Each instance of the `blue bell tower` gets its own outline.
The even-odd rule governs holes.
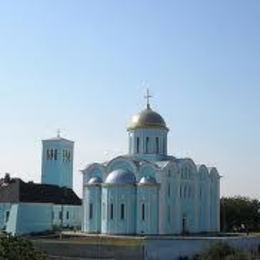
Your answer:
[[[48,184],[57,185],[61,187],[73,188],[73,160],[74,142],[61,137],[59,131],[57,137],[49,139],[42,140],[42,173],[41,180],[42,184]]]

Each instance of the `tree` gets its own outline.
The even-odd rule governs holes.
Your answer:
[[[221,229],[224,231],[234,231],[234,229],[241,230],[241,226],[243,230],[255,231],[260,231],[260,201],[256,199],[249,199],[251,198],[236,196],[238,197],[221,198]]]
[[[28,240],[23,239],[19,237],[15,237],[10,235],[4,235],[0,237],[0,260],[7,260],[5,259],[12,260],[44,260],[47,258],[46,257],[43,253],[38,251],[33,247],[32,243]]]

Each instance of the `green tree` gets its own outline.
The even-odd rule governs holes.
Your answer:
[[[46,256],[42,253],[38,251],[34,248],[32,244],[29,240],[23,239],[19,237],[14,237],[10,235],[4,235],[0,237],[0,260],[7,260],[5,259],[12,260],[45,260]]]
[[[249,199],[251,198],[236,196],[238,197],[221,198],[221,227],[223,231],[234,231],[234,227],[237,227],[239,230],[244,225],[246,230],[253,231],[259,231],[260,227],[260,201],[256,199]]]

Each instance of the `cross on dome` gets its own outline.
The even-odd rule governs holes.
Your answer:
[[[57,137],[60,138],[61,136],[61,130],[59,128],[57,131]]]
[[[147,88],[146,93],[147,94],[143,97],[147,100],[147,109],[150,109],[150,98],[154,97],[150,94],[149,89],[150,88]]]

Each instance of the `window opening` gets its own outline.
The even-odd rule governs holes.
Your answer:
[[[114,215],[113,208],[113,204],[111,204],[110,207],[110,218],[112,221],[114,216],[112,215]]]
[[[121,204],[121,220],[124,220],[125,218],[125,205],[123,204]]]
[[[93,205],[91,202],[89,205],[89,219],[92,219],[93,217]]]
[[[140,144],[140,140],[138,136],[136,140],[137,142],[136,152],[139,153]]]
[[[159,151],[159,139],[160,138],[156,137],[156,152],[158,155]]]
[[[142,219],[144,222],[145,218],[145,204],[143,202],[142,207]]]
[[[146,150],[145,148],[147,154],[148,152],[149,154],[149,137],[146,137]]]

